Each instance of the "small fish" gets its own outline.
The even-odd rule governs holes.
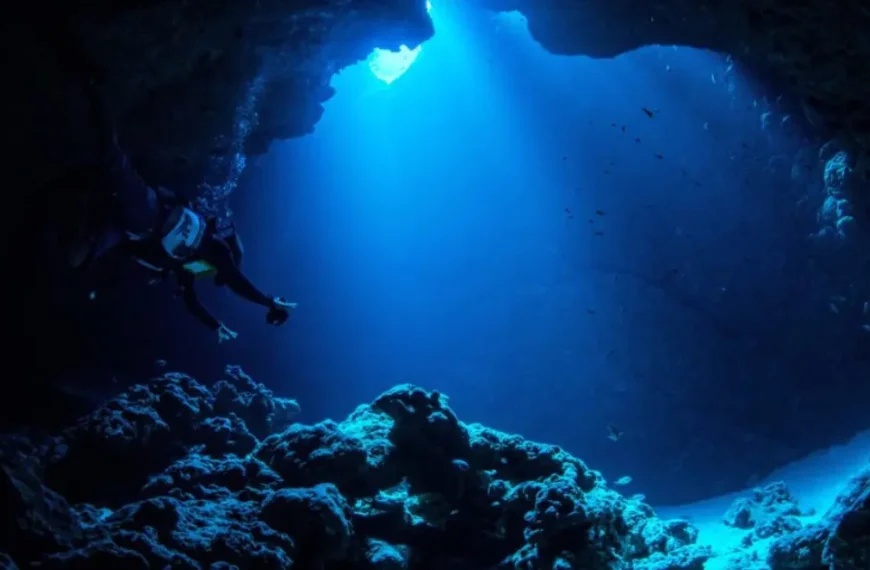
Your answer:
[[[863,304],[863,314],[869,316],[870,316],[870,301],[868,301]]]
[[[650,108],[642,107],[642,111],[650,118],[653,118],[655,115],[655,111],[648,109]]]
[[[617,479],[614,483],[614,485],[619,486],[624,486],[629,484],[633,481],[632,477],[626,475]]]
[[[706,121],[703,125],[703,130],[709,130],[709,123],[707,122]]]
[[[599,216],[603,216],[607,214],[602,210],[598,209],[597,209],[595,213]]]
[[[641,141],[642,140],[638,137],[634,137],[636,138],[634,139],[636,143],[640,143]]]
[[[657,159],[662,160],[664,158],[662,154],[655,153],[657,154],[654,155]]]
[[[602,231],[596,231],[592,233],[594,234],[592,235],[597,236],[603,236],[604,234],[604,232]]]
[[[612,423],[607,425],[608,435],[608,439],[615,442],[619,441],[624,434],[624,433],[619,427]]]
[[[562,157],[562,161],[566,161],[568,157],[566,156],[568,155],[563,155]]]
[[[96,299],[97,295],[96,291],[91,291],[88,296],[88,298],[90,301],[94,301]]]
[[[670,65],[666,65],[665,68],[666,72],[670,72],[671,71],[671,67]]]
[[[597,314],[596,313],[595,309],[590,308],[586,308],[586,312],[591,315]]]
[[[840,303],[844,303],[848,300],[845,297],[837,295],[835,295],[831,297],[831,301],[833,302]]]
[[[647,495],[643,494],[636,494],[629,497],[629,500],[636,502],[641,502],[645,501]]]
[[[829,303],[829,309],[833,314],[837,315],[841,314],[838,306],[834,303]]]
[[[624,134],[626,131],[626,126],[624,125],[621,128],[621,130]]]
[[[711,73],[710,76],[712,83],[715,84],[717,83],[714,73]]]
[[[155,365],[161,368],[162,368],[166,367],[168,363],[165,359],[159,359],[155,360]]]

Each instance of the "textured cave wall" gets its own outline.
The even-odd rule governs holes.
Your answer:
[[[311,131],[322,113],[321,103],[333,94],[328,82],[335,71],[366,57],[374,47],[414,46],[434,33],[423,0],[144,0],[120,3],[99,0],[56,7],[25,5],[3,23],[6,112],[4,133],[6,173],[20,186],[36,188],[71,168],[93,160],[93,138],[85,107],[82,82],[97,77],[123,144],[150,181],[171,186],[194,186],[208,177],[219,180],[232,161],[227,158],[236,150],[254,154],[264,152],[272,140],[303,135]],[[238,111],[255,91],[259,96],[251,109],[258,117],[242,149],[232,148],[238,140]]]
[[[836,139],[851,156],[856,174],[870,175],[870,65],[870,3],[864,0],[558,0],[473,0],[484,7],[495,10],[518,10],[526,16],[531,34],[549,51],[561,54],[579,54],[595,57],[611,57],[649,44],[684,45],[728,53],[754,71],[773,78],[799,100],[805,117],[820,137]]]
[[[4,20],[6,122],[4,132],[6,172],[22,184],[35,186],[91,159],[90,136],[81,93],[82,76],[99,76],[123,142],[150,180],[171,186],[191,187],[208,178],[219,181],[233,165],[227,157],[239,150],[252,154],[263,153],[271,140],[308,134],[322,113],[321,103],[330,96],[329,79],[336,70],[363,58],[376,46],[386,47],[424,42],[433,32],[423,0],[143,0],[119,4],[98,0],[86,4],[68,3],[59,8],[32,3],[16,7],[15,16]],[[532,35],[553,53],[609,57],[649,44],[681,44],[731,53],[755,70],[774,75],[803,103],[804,113],[822,137],[839,139],[849,152],[858,172],[870,171],[870,48],[870,7],[862,0],[557,0],[469,0],[482,7],[499,10],[519,10],[527,16]],[[239,109],[254,92],[259,95],[253,109],[259,117],[243,149],[236,148]]]

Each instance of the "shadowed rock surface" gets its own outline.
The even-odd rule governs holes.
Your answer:
[[[55,437],[5,436],[1,447],[5,531],[0,547],[21,568],[38,561],[43,568],[393,568],[629,568],[699,568],[710,549],[695,544],[697,533],[685,520],[661,521],[641,499],[628,499],[608,488],[601,475],[561,449],[458,420],[442,395],[410,385],[396,386],[340,423],[328,420],[314,425],[288,424],[297,407],[293,401],[279,398],[235,367],[228,367],[225,378],[210,388],[185,375],[174,372],[133,388],[106,402]]]
[[[121,393],[55,436],[7,435],[0,439],[0,491],[5,506],[0,551],[7,569],[39,563],[41,568],[328,569],[401,569],[472,568],[588,570],[700,570],[714,551],[698,542],[698,532],[687,520],[660,520],[641,495],[627,498],[609,487],[601,475],[559,448],[458,420],[443,395],[408,384],[394,387],[341,422],[327,420],[314,425],[292,423],[296,402],[278,397],[232,365],[211,389],[183,373],[170,373]],[[735,513],[748,508],[751,514],[726,517],[762,537],[780,536],[769,561],[773,568],[819,568],[776,562],[799,547],[844,570],[867,567],[867,475],[857,476],[821,523],[803,529],[796,504],[782,483],[757,490],[751,500],[734,506]],[[788,525],[771,524],[785,516],[794,520]]]
[[[861,0],[806,0],[798,2],[778,0],[710,0],[702,2],[675,0],[654,3],[631,0],[561,2],[528,0],[478,0],[485,6],[501,10],[518,10],[526,16],[531,34],[549,51],[562,54],[577,54],[595,57],[612,57],[649,44],[684,45],[726,53],[763,75],[780,81],[801,103],[806,118],[822,137],[838,137],[851,153],[857,169],[865,175],[870,167],[870,73],[865,63],[870,55],[870,8]]]
[[[203,183],[222,184],[235,167],[238,153],[254,155],[264,152],[271,141],[309,134],[322,113],[321,103],[333,95],[328,81],[337,70],[364,58],[373,48],[420,44],[434,33],[423,0],[309,1],[218,2],[163,0],[123,4],[102,2],[66,5],[48,21],[37,5],[25,6],[3,25],[7,58],[4,76],[9,79],[5,147],[10,149],[8,175],[32,188],[92,159],[81,91],[82,81],[98,77],[124,144],[150,181],[171,186],[195,187]],[[553,53],[609,57],[655,43],[693,46],[728,53],[760,74],[777,78],[801,103],[806,118],[822,137],[840,139],[858,173],[866,172],[870,131],[870,69],[864,64],[870,56],[870,10],[860,0],[748,1],[710,0],[702,3],[679,0],[652,3],[635,0],[587,1],[473,0],[483,8],[523,11],[533,36]]]
[[[6,59],[4,75],[15,87],[7,90],[9,115],[4,128],[5,148],[14,148],[12,160],[18,178],[35,187],[70,168],[93,160],[82,85],[97,80],[124,144],[149,182],[172,186],[200,184],[208,178],[219,180],[231,170],[234,153],[257,154],[264,152],[272,140],[301,136],[310,132],[322,113],[321,103],[333,94],[328,82],[335,72],[366,57],[375,46],[391,47],[422,42],[434,33],[423,2],[408,0],[379,1],[269,0],[254,2],[186,0],[143,0],[131,3],[96,2],[65,5],[48,21],[39,6],[25,6],[4,24],[4,51],[15,56]],[[233,148],[241,128],[250,130],[243,148]]]

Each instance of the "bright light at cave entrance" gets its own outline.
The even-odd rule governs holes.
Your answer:
[[[413,49],[409,49],[406,45],[401,45],[399,51],[394,52],[386,49],[376,48],[368,58],[369,68],[375,76],[386,84],[390,84],[399,78],[408,71],[418,56],[422,48],[422,44]],[[432,5],[427,1],[427,11],[431,11]]]

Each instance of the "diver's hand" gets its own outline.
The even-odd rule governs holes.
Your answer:
[[[218,342],[222,343],[226,341],[233,340],[237,338],[238,334],[230,329],[225,325],[222,322],[219,327],[217,332],[218,336]]]
[[[295,309],[298,303],[290,302],[281,297],[272,297],[272,309],[281,308],[286,310],[291,309]]]
[[[267,323],[275,326],[279,326],[285,323],[289,317],[289,311],[296,308],[297,304],[289,302],[280,297],[274,297],[269,311],[266,316]]]

